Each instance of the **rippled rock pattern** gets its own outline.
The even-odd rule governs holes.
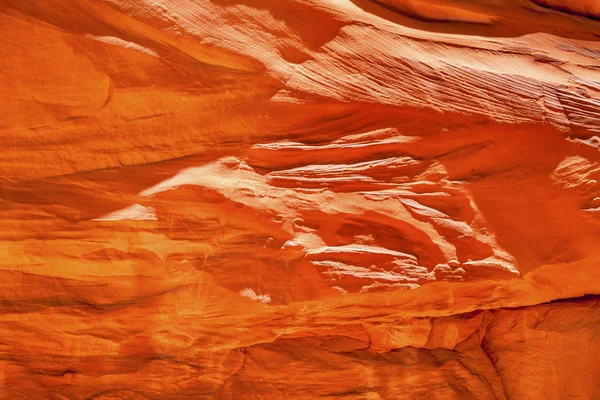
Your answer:
[[[600,4],[595,0],[8,0],[1,3],[0,190],[0,398],[7,399],[535,399],[600,399]]]

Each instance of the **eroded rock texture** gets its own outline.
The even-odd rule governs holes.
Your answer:
[[[7,0],[0,3],[0,134],[2,138],[0,194],[0,397],[6,399],[311,399],[320,397],[358,399],[600,399],[600,43],[600,9],[597,0],[477,0]]]

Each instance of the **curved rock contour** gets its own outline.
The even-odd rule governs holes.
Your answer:
[[[600,398],[597,358],[600,330],[600,12],[594,1],[464,0],[100,0],[10,1],[0,4],[1,50],[0,134],[4,143],[0,165],[0,278],[0,399],[33,399],[339,398],[366,399],[529,399]]]

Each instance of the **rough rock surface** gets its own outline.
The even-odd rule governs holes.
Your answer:
[[[3,140],[0,161],[0,399],[310,399],[320,397],[358,399],[599,399],[600,395],[600,5],[596,0],[29,0],[0,2],[0,134]]]

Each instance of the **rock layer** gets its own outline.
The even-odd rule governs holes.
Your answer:
[[[1,322],[0,327],[0,397],[8,399],[106,399],[263,398],[448,399],[551,399],[600,397],[598,372],[600,269],[600,26],[596,2],[501,0],[372,1],[362,0],[72,0],[9,2],[0,5],[1,59],[0,135],[3,139],[0,185]]]

